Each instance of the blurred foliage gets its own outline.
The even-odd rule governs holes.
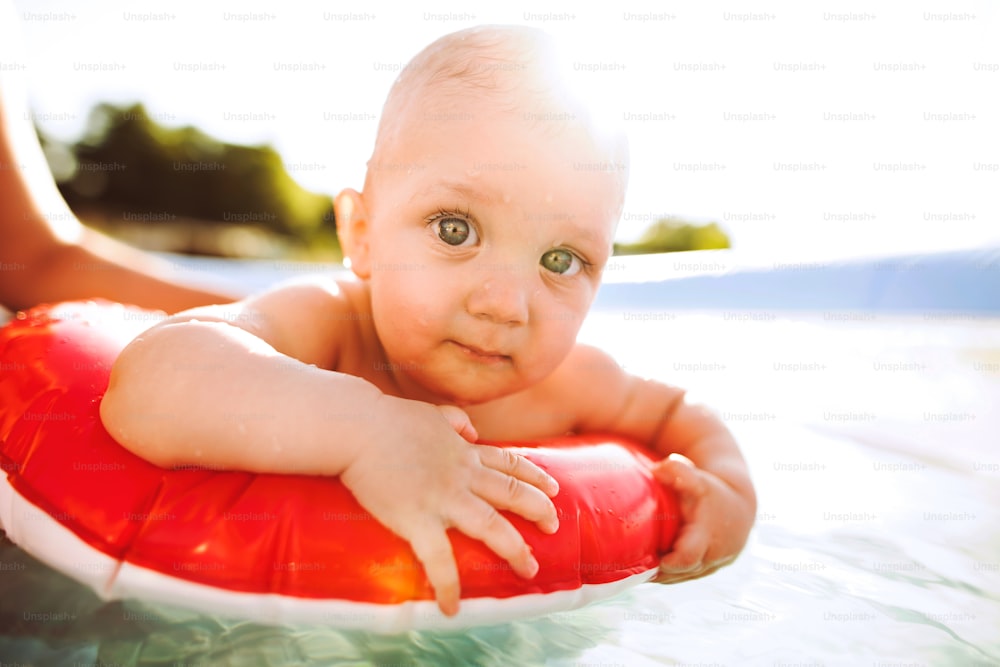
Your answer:
[[[668,217],[656,221],[645,230],[637,242],[625,244],[615,243],[614,248],[614,255],[626,255],[730,248],[730,241],[726,233],[714,222],[702,225],[697,225],[678,218]]]
[[[287,172],[279,154],[269,146],[242,146],[221,142],[192,127],[165,128],[152,119],[140,103],[123,108],[101,103],[92,110],[85,136],[69,149],[76,163],[70,177],[59,186],[72,209],[92,213],[97,210],[105,223],[133,222],[153,226],[169,223],[220,227],[219,223],[261,229],[276,239],[276,246],[320,247],[339,256],[331,198],[302,188]]]

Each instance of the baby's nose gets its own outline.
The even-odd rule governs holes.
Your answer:
[[[486,319],[499,324],[523,324],[527,322],[529,310],[529,288],[527,281],[511,272],[505,272],[501,274],[484,275],[468,296],[467,305],[468,312],[477,317]]]

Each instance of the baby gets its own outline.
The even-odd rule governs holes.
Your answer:
[[[605,131],[558,69],[548,38],[536,29],[489,26],[447,34],[416,56],[402,72],[387,98],[362,192],[346,189],[335,198],[338,231],[355,280],[314,279],[283,285],[233,304],[199,308],[165,319],[131,343],[118,358],[100,411],[105,426],[125,447],[163,467],[192,464],[260,472],[338,475],[366,510],[413,546],[445,615],[458,611],[459,579],[446,529],[453,528],[482,541],[522,576],[532,578],[539,567],[524,540],[498,510],[510,510],[551,533],[558,529],[555,480],[525,459],[477,440],[529,440],[580,432],[611,432],[640,441],[662,456],[653,473],[681,499],[684,525],[672,552],[663,557],[659,582],[701,577],[733,560],[747,540],[757,505],[747,468],[730,433],[712,413],[685,400],[684,390],[628,375],[602,351],[575,342],[609,257],[626,187],[627,144],[619,134]],[[163,429],[165,414],[177,417]]]

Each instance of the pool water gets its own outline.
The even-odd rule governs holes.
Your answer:
[[[1000,447],[1000,318],[847,312],[715,311],[626,311],[608,308],[592,313],[580,337],[611,351],[627,370],[679,384],[715,407],[738,434],[759,494],[758,520],[747,547],[735,564],[701,580],[666,586],[646,584],[605,602],[543,618],[459,632],[425,632],[383,636],[318,627],[274,628],[129,601],[103,603],[85,588],[42,565],[6,540],[0,543],[0,657],[5,664],[36,665],[446,665],[544,665],[580,667],[662,665],[1000,665]]]

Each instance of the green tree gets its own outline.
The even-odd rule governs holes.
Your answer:
[[[140,103],[123,108],[102,103],[92,110],[86,135],[71,148],[77,162],[76,174],[62,188],[70,204],[112,211],[165,213],[204,221],[250,223],[307,244],[318,239],[330,240],[335,226],[330,197],[305,190],[288,174],[278,153],[269,146],[242,146],[221,142],[192,127],[165,128],[152,119]]]
[[[635,243],[623,244],[614,244],[614,254],[619,255],[642,254],[730,248],[730,241],[725,232],[714,222],[702,225],[696,225],[679,218],[663,218],[650,225]]]

